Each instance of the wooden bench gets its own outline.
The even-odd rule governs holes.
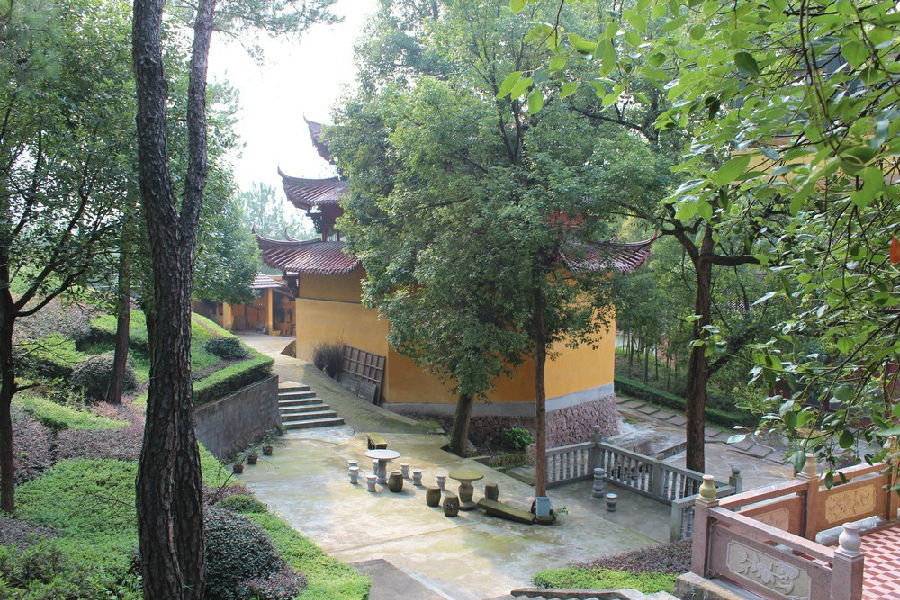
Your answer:
[[[505,519],[530,525],[535,522],[535,515],[528,511],[513,507],[498,501],[483,498],[476,504],[480,507],[485,510],[488,515],[499,517]]]
[[[367,434],[367,447],[369,450],[378,449],[387,449],[387,443],[381,435],[375,434]]]

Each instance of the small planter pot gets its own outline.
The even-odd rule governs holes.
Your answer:
[[[255,465],[256,464],[258,459],[258,455],[255,453],[251,453],[247,455],[246,460],[247,464],[251,465]]]
[[[262,450],[263,450],[263,454],[267,456],[271,456],[273,453],[273,449],[274,451],[273,445],[269,444],[265,444],[267,445],[263,445]]]
[[[242,473],[244,469],[244,465],[241,463],[234,463],[232,468],[233,472],[233,473],[238,474]]]

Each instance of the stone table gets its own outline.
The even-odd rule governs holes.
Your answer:
[[[483,474],[477,470],[471,469],[463,469],[451,472],[448,474],[450,478],[460,482],[458,493],[461,510],[473,510],[477,505],[472,501],[473,491],[472,482],[483,479]]]
[[[376,474],[378,478],[378,482],[384,485],[387,483],[386,476],[386,467],[389,462],[400,457],[400,453],[393,450],[383,449],[374,449],[366,452],[364,455],[378,462]]]

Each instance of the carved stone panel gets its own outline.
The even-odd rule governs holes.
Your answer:
[[[753,518],[767,525],[769,525],[785,531],[789,531],[790,519],[790,510],[786,507],[781,507],[774,510],[767,512],[754,515]]]
[[[837,524],[854,517],[873,514],[877,507],[876,486],[867,486],[843,491],[837,490],[827,497],[824,503],[824,514],[827,524]]]
[[[748,581],[763,587],[792,600],[810,600],[811,592],[811,582],[809,574],[797,567],[781,561],[774,557],[767,555],[744,544],[733,540],[728,542],[726,551],[725,566],[734,577]]]

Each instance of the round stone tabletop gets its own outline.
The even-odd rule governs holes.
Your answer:
[[[463,469],[455,471],[449,473],[449,477],[457,481],[468,481],[468,482],[481,480],[484,476],[483,473],[473,469]]]
[[[387,449],[375,449],[369,450],[364,455],[370,458],[377,460],[393,460],[399,457],[400,453],[396,451]]]

